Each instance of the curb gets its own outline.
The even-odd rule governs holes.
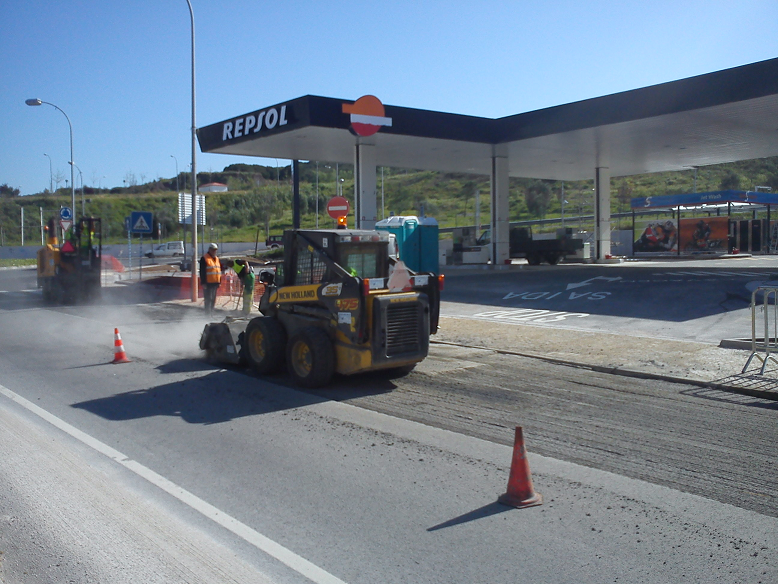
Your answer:
[[[571,367],[587,369],[598,372],[635,378],[660,380],[679,384],[694,385],[699,387],[712,388],[770,400],[778,401],[778,393],[742,387],[694,378],[687,378],[616,367],[609,367],[589,364],[568,359],[563,359],[532,353],[506,350],[474,345],[465,345],[444,341],[431,340],[430,343],[491,351],[502,354],[525,357]]]

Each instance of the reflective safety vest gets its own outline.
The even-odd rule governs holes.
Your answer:
[[[206,283],[211,284],[219,284],[221,280],[221,272],[219,258],[213,258],[210,254],[206,254],[203,256],[206,266]]]

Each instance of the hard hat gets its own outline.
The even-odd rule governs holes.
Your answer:
[[[208,247],[208,251],[209,250],[213,249],[216,250],[218,249],[218,245],[215,243],[210,243]]]

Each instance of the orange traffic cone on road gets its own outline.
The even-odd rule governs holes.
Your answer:
[[[112,362],[113,364],[120,363],[129,363],[130,361],[127,356],[124,348],[118,328],[115,328],[114,338],[115,336],[114,345],[115,357]]]
[[[542,496],[534,491],[524,444],[522,428],[517,426],[515,430],[515,441],[507,492],[498,498],[498,502],[510,506],[520,508],[538,505],[542,505]]]

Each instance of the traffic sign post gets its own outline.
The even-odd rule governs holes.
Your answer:
[[[335,196],[328,201],[327,206],[327,212],[329,216],[336,220],[347,215],[350,209],[350,205],[347,199],[341,196]]]
[[[144,212],[132,211],[130,219],[130,225],[132,233],[147,234],[152,233],[152,229],[153,221],[151,212]]]
[[[143,234],[152,234],[153,230],[153,218],[151,212],[146,212],[132,211],[130,219],[131,232],[140,234],[139,255],[139,280],[142,280],[142,260],[143,252],[142,248],[143,242]]]

